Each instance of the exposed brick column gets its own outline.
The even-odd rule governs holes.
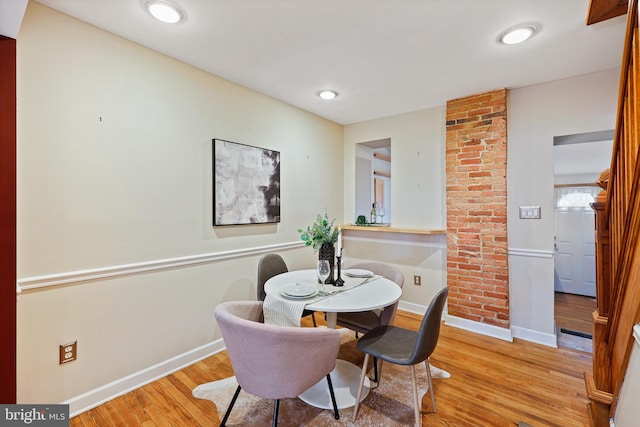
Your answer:
[[[507,142],[507,89],[501,89],[447,102],[446,123],[446,155],[447,257],[447,273],[449,290],[448,314],[470,320],[505,328],[510,326],[509,301],[506,190]]]

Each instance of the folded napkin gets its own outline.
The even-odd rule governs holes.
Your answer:
[[[267,293],[263,305],[264,323],[282,326],[287,326],[300,327],[300,320],[307,301],[289,301]]]

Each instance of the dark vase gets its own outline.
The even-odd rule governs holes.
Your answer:
[[[328,260],[330,265],[330,276],[326,279],[325,284],[334,284],[334,268],[335,252],[335,248],[333,244],[327,243],[323,243],[319,249],[318,260]]]

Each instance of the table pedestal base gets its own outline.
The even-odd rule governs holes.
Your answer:
[[[355,405],[361,373],[361,368],[354,364],[344,360],[338,359],[336,362],[336,367],[330,374],[335,395],[338,409],[348,408]],[[326,377],[300,395],[299,398],[308,404],[318,408],[329,409],[333,409]],[[370,388],[370,383],[368,377],[365,377],[361,401],[368,395]]]

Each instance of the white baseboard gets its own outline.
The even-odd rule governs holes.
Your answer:
[[[70,405],[69,410],[71,418],[72,417],[91,409],[122,395],[168,375],[183,368],[221,351],[225,348],[222,338],[217,340],[176,356],[145,369],[127,376],[68,400],[60,403]]]
[[[472,332],[492,337],[511,342],[514,340],[510,329],[502,328],[465,319],[450,315],[446,315],[445,318],[445,325],[452,326]]]
[[[513,338],[517,338],[547,346],[557,348],[557,336],[554,334],[548,334],[537,331],[515,326],[510,329],[500,328],[490,325],[483,324],[454,316],[449,316],[445,308],[443,315],[446,325],[493,337],[512,342]],[[426,306],[407,302],[400,300],[398,309],[416,314],[423,315],[426,310]],[[640,336],[640,325],[638,325],[638,333]]]
[[[517,338],[536,343],[550,347],[554,348],[558,348],[557,343],[557,338],[556,334],[549,334],[520,327],[512,326],[511,329],[514,338]]]
[[[412,303],[400,300],[398,305],[398,309],[404,311],[421,315],[424,315],[426,311],[426,306]]]

